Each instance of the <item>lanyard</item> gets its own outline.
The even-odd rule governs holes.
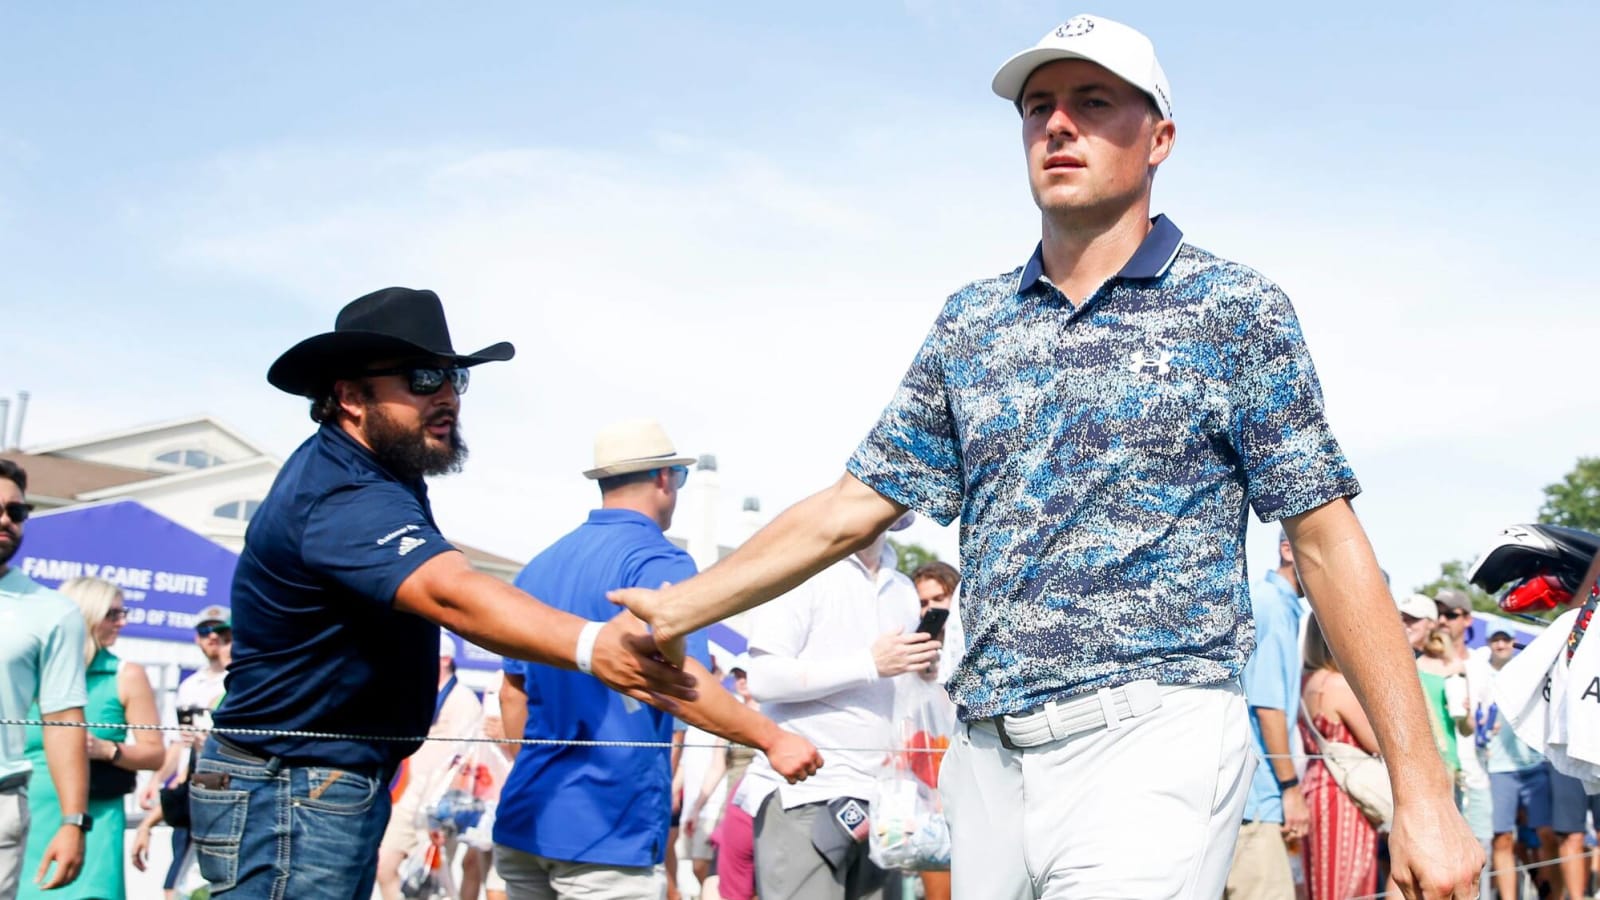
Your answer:
[[[448,697],[451,692],[457,684],[457,679],[455,675],[451,675],[445,684],[439,691],[436,701],[434,712],[432,720],[432,724],[436,724]]]

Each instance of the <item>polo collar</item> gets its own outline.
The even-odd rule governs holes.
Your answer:
[[[1151,229],[1133,255],[1114,277],[1128,279],[1154,279],[1164,275],[1175,259],[1183,243],[1182,231],[1162,213],[1152,220]],[[1028,290],[1044,277],[1041,241],[1024,267],[1018,287],[1018,293]]]
[[[659,530],[657,523],[646,515],[635,510],[618,508],[603,508],[591,510],[587,519],[590,524],[604,525],[637,524],[649,525]]]

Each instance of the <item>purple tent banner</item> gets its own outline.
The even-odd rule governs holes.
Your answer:
[[[191,642],[197,612],[210,605],[228,606],[237,554],[132,500],[43,512],[29,519],[19,553],[13,563],[26,575],[52,588],[73,577],[101,577],[122,587],[128,615],[123,635],[132,637]]]

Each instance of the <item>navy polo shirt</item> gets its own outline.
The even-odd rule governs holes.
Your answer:
[[[336,426],[325,425],[288,459],[250,523],[232,585],[233,657],[227,676],[227,694],[213,721],[220,727],[257,728],[384,736],[424,736],[430,727],[437,690],[438,627],[430,621],[393,609],[393,599],[401,583],[427,560],[452,548],[436,529],[423,481],[403,481],[379,464],[368,450]],[[391,766],[418,749],[421,741],[357,742],[288,737],[228,736],[235,743],[290,763],[350,767]]]
[[[847,465],[850,472],[881,494],[945,523],[961,517],[962,621],[968,648],[948,686],[967,719],[1022,712],[1071,694],[1147,678],[1170,684],[1215,684],[1238,677],[1254,643],[1243,549],[1248,505],[1265,521],[1294,516],[1360,490],[1325,418],[1321,391],[1292,306],[1280,288],[1250,269],[1187,244],[1177,226],[1160,216],[1126,266],[1078,304],[1066,297],[1046,278],[1039,249],[1022,268],[972,283],[949,298],[889,405]]]
[[[494,828],[495,843],[556,860],[619,867],[654,866],[664,859],[670,816],[670,752],[664,748],[587,747],[523,745],[501,792]],[[679,583],[697,573],[691,557],[666,539],[658,525],[646,516],[628,509],[593,510],[585,523],[534,558],[517,577],[515,585],[552,606],[593,621],[607,621],[618,613],[605,594],[618,588]],[[523,676],[528,715],[523,738],[537,739],[669,742],[673,731],[673,717],[608,689],[590,675],[506,659],[504,671]],[[688,654],[711,667],[705,635],[696,632],[687,639]]]

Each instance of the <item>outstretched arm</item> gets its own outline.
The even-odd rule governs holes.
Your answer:
[[[587,621],[549,606],[513,586],[475,570],[458,550],[438,554],[421,565],[402,582],[394,598],[395,607],[435,622],[495,653],[568,669],[575,669],[579,636]],[[674,700],[693,700],[695,679],[656,658],[656,646],[642,623],[625,613],[605,623],[594,643],[591,672],[610,688],[669,711],[676,711]]]
[[[659,590],[632,588],[611,592],[610,599],[628,608],[654,627],[657,641],[676,659],[682,653],[675,643],[687,634],[788,592],[828,566],[865,546],[907,509],[881,495],[852,475],[846,473],[838,482],[789,508],[728,556],[694,578]]]
[[[1407,898],[1468,896],[1483,862],[1483,853],[1453,803],[1453,787],[1434,742],[1412,656],[1401,632],[1399,618],[1370,545],[1347,500],[1340,499],[1285,521],[1300,579],[1334,655],[1371,722],[1388,767],[1396,803],[1395,823],[1390,842],[1393,875]]]
[[[685,670],[695,677],[702,688],[697,699],[680,703],[677,715],[679,719],[732,742],[760,749],[766,755],[774,770],[792,782],[804,779],[821,767],[822,760],[815,747],[803,738],[780,728],[767,717],[743,704],[719,685],[702,664],[691,656],[686,659]]]

